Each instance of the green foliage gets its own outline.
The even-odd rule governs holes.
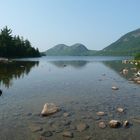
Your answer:
[[[135,60],[140,60],[140,53],[137,53],[135,56]]]
[[[83,45],[78,43],[71,46],[68,46],[64,44],[61,44],[57,45],[50,49],[45,52],[46,55],[57,56],[82,56],[86,55],[84,56],[88,55],[89,50]]]
[[[10,28],[9,30],[7,26],[3,28],[0,33],[0,57],[14,58],[31,57],[39,57],[40,55],[39,50],[32,47],[30,41],[26,39],[25,41],[23,38],[23,37],[16,36],[12,36],[12,31]]]
[[[102,50],[101,53],[101,54],[116,55],[126,55],[133,56],[138,52],[140,52],[140,29],[136,29],[138,30],[135,30],[126,34],[119,39],[115,42],[110,45]]]

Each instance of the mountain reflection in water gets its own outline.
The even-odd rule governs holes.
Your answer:
[[[90,63],[87,61],[49,61],[50,63],[60,68],[66,67],[67,66],[71,66],[75,68],[80,68],[86,66],[87,63]]]
[[[26,75],[28,75],[32,68],[39,65],[39,61],[12,61],[14,62],[6,63],[0,63],[0,85],[2,85],[2,84],[7,88],[11,87],[12,85],[12,83],[13,79],[17,79],[22,78]]]

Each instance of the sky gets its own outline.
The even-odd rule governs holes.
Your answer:
[[[118,39],[126,33],[134,30],[140,28],[140,0],[0,0],[0,29],[6,26],[12,29],[14,35],[19,35],[30,40],[30,41],[35,48],[39,48],[40,51],[44,51],[58,44],[72,45],[76,43],[81,43],[85,45],[88,49],[97,50],[102,49]]]

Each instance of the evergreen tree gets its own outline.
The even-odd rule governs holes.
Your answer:
[[[13,38],[12,34],[12,30],[10,28],[9,30],[7,26],[3,28],[0,33],[0,57],[16,58],[17,56],[18,58],[25,57],[40,57],[40,53],[38,49],[33,48],[29,40],[24,40],[23,37],[18,36],[14,36]]]

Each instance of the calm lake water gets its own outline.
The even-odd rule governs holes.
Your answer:
[[[3,93],[0,97],[0,140],[40,140],[40,135],[45,131],[51,131],[52,136],[47,137],[47,140],[58,140],[69,139],[67,138],[63,138],[62,134],[64,130],[68,130],[74,133],[73,140],[85,140],[86,136],[91,136],[91,140],[140,140],[140,134],[139,132],[140,128],[140,85],[136,84],[128,80],[134,73],[130,68],[135,66],[128,64],[122,64],[122,60],[127,59],[124,57],[41,57],[43,58],[29,59],[22,59],[6,64],[0,64],[0,87],[3,91]],[[107,124],[112,119],[118,119],[122,121],[129,120],[131,124],[129,128],[126,129],[122,127],[117,129],[112,129],[108,127],[104,129],[99,128],[98,124],[100,120],[104,120]],[[43,118],[39,115],[43,107],[46,102],[52,102],[60,106],[62,110],[55,114],[46,118]],[[89,125],[89,128],[82,133],[70,128],[77,125],[79,122],[83,122]],[[124,76],[119,72],[124,68],[129,68],[129,74]],[[104,111],[107,115],[100,118],[95,114],[99,111]],[[120,114],[116,111],[117,107],[125,108],[125,112]],[[66,118],[62,117],[64,112],[69,112],[70,116]],[[120,90],[114,91],[110,88],[113,86],[117,86]],[[33,132],[36,127],[42,128],[36,132]],[[70,121],[68,125],[64,124],[64,121]]]

